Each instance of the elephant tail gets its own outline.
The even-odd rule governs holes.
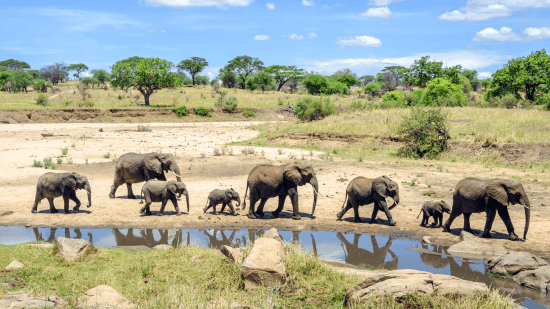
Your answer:
[[[341,209],[343,211],[345,207],[347,199],[348,199],[348,193],[346,192],[345,198],[342,206]]]
[[[140,193],[141,197],[142,196],[141,200],[139,204],[143,204],[144,203],[143,188],[143,186]]]
[[[249,187],[249,183],[247,180],[247,186],[245,191],[244,200],[242,205],[242,209],[243,211],[246,210],[246,202],[247,194]]]
[[[421,215],[423,211],[421,208],[421,210],[417,217],[416,218],[418,219],[420,215],[420,213]]]

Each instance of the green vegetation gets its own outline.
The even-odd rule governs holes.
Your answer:
[[[186,107],[184,106],[179,106],[181,107],[173,108],[173,112],[177,115],[181,117],[182,116],[188,116],[188,111]]]
[[[66,156],[68,153],[68,148],[66,147],[62,149],[62,156]]]
[[[76,71],[76,72],[73,76],[79,79],[80,81],[80,75],[81,73],[86,71],[89,70],[88,66],[82,63],[78,64],[72,64],[67,67],[67,70],[70,71]]]
[[[226,74],[229,72],[233,73],[233,85],[237,84],[241,89],[245,89],[247,79],[255,74],[253,73],[263,70],[265,64],[257,58],[252,57],[244,55],[236,57],[228,62],[228,63],[224,68],[220,69],[220,75]]]
[[[39,167],[39,168],[43,167],[43,163],[41,161],[34,159],[34,161],[32,167]]]
[[[57,165],[53,162],[52,158],[44,158],[43,160],[44,168],[47,169],[57,170],[58,169]]]
[[[37,105],[46,106],[49,104],[50,104],[49,97],[48,95],[43,93],[39,93],[35,98],[35,102]]]
[[[271,74],[268,73],[264,71],[262,71],[255,74],[250,78],[246,80],[246,89],[253,91],[257,89],[261,89],[263,93],[269,87],[273,88],[275,87],[274,80]]]
[[[411,108],[409,116],[404,117],[397,131],[404,145],[399,149],[399,155],[407,157],[420,158],[425,157],[430,158],[434,158],[447,149],[447,140],[449,139],[448,130],[445,122],[447,117],[440,108],[431,108],[427,109],[415,108]]]
[[[195,107],[197,108],[193,108],[193,112],[195,115],[207,117],[211,117],[212,115],[212,110],[208,108],[204,107]]]
[[[307,97],[300,100],[295,107],[296,114],[299,119],[303,121],[309,121],[318,120],[337,113],[336,108],[330,97],[317,98],[311,97]]]
[[[243,116],[248,118],[250,117],[254,117],[256,116],[254,111],[252,109],[248,108],[243,108],[242,111]]]
[[[368,94],[374,94],[380,92],[381,90],[380,84],[376,82],[371,82],[373,83],[369,83],[363,87],[363,90]]]
[[[191,76],[193,86],[194,84],[195,86],[195,76],[199,73],[203,71],[206,66],[208,66],[208,62],[203,58],[197,57],[190,57],[192,58],[186,60],[182,60],[177,66],[180,72],[183,71],[187,71]]]

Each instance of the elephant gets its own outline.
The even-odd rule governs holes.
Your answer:
[[[442,224],[443,212],[450,214],[451,208],[445,201],[441,200],[436,202],[430,201],[424,203],[420,212],[416,219],[423,213],[423,217],[422,221],[420,225],[424,227],[428,225],[429,217],[433,217],[435,221],[432,226],[438,226],[438,220],[439,222],[439,226],[443,225]]]
[[[373,179],[360,176],[353,179],[348,185],[346,191],[346,196],[341,210],[337,215],[337,220],[342,220],[342,218],[347,211],[353,207],[355,216],[355,222],[364,222],[360,219],[358,210],[359,206],[368,205],[366,204],[374,203],[372,215],[369,223],[377,223],[376,217],[379,210],[383,210],[387,216],[390,226],[396,225],[396,223],[392,218],[390,211],[399,204],[399,188],[398,184],[386,176],[383,176]],[[388,208],[385,198],[389,195],[394,201],[393,205]]]
[[[45,198],[47,198],[50,205],[50,213],[58,213],[58,210],[54,206],[53,199],[57,197],[63,196],[64,202],[64,213],[69,215],[69,199],[74,201],[76,204],[73,210],[78,213],[81,203],[77,197],[75,191],[78,189],[85,189],[88,194],[88,203],[87,208],[91,207],[91,189],[90,184],[86,176],[74,172],[58,173],[53,173],[49,172],[42,175],[39,179],[37,184],[35,201],[31,211],[33,213],[37,213],[37,205]]]
[[[11,93],[12,91],[12,86],[11,82],[8,81],[4,86],[5,90]]]
[[[153,179],[167,181],[164,171],[171,171],[176,177],[178,182],[181,182],[180,170],[173,155],[166,153],[150,153],[146,154],[130,153],[126,153],[121,156],[116,164],[114,180],[109,196],[111,198],[115,198],[115,193],[118,187],[123,184],[126,183],[128,191],[128,199],[135,199],[132,189],[132,183],[139,183]]]
[[[213,208],[213,213],[218,214],[222,213],[227,205],[232,210],[232,215],[237,215],[234,208],[233,209],[232,200],[237,201],[237,207],[241,206],[241,202],[239,194],[231,188],[231,189],[224,190],[216,189],[211,192],[208,197],[207,204],[203,210],[204,214],[209,208]],[[220,212],[216,212],[216,205],[223,204],[221,208]]]
[[[340,240],[345,252],[344,261],[349,264],[358,265],[362,263],[366,263],[377,268],[392,269],[398,269],[399,261],[398,257],[391,249],[392,243],[395,237],[390,236],[383,247],[379,246],[375,236],[370,235],[372,248],[372,252],[366,249],[360,247],[359,241],[362,234],[354,234],[354,238],[353,243],[349,242],[339,231],[336,236]],[[389,253],[391,257],[391,261],[386,261],[386,257]]]
[[[111,231],[114,235],[117,246],[138,246],[142,245],[151,248],[163,244],[168,244],[169,238],[168,234],[170,230],[162,229],[157,230],[160,236],[160,240],[155,240],[153,230],[151,229],[144,230],[142,229],[139,231],[141,236],[134,236],[132,228],[127,229],[127,234],[125,235],[117,228],[115,228]]]
[[[145,200],[145,205],[141,208],[140,213],[143,215],[151,215],[150,206],[152,202],[162,202],[158,216],[162,216],[168,200],[170,200],[175,207],[176,215],[181,215],[177,201],[176,194],[182,194],[186,196],[187,210],[189,214],[189,195],[184,183],[177,181],[167,181],[149,180],[142,188],[141,192]],[[142,201],[139,203],[143,203],[143,199]]]
[[[312,165],[292,163],[276,166],[264,164],[254,167],[248,176],[245,194],[245,200],[243,203],[243,210],[246,210],[246,198],[249,187],[250,189],[250,205],[248,218],[253,219],[264,216],[263,208],[268,198],[279,196],[278,208],[272,213],[273,217],[278,218],[280,212],[283,210],[286,196],[290,196],[293,209],[293,214],[292,219],[296,220],[300,220],[297,187],[309,183],[313,186],[314,200],[311,215],[313,215],[315,210],[318,192],[318,182]],[[261,200],[256,212],[253,210],[257,200]]]
[[[443,226],[444,232],[450,232],[450,228],[455,218],[464,213],[464,231],[473,233],[470,227],[470,217],[472,213],[486,212],[486,223],[482,237],[487,238],[491,238],[490,232],[497,210],[507,229],[510,240],[517,240],[518,236],[514,233],[514,229],[509,215],[508,208],[509,203],[523,205],[525,209],[525,225],[523,238],[526,239],[530,221],[530,203],[522,184],[504,180],[497,179],[485,180],[473,178],[465,178],[458,183],[453,194],[453,206],[449,217]]]

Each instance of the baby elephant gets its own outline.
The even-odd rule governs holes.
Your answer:
[[[142,196],[144,196],[145,202],[145,206],[141,207],[140,213],[143,215],[151,215],[150,206],[152,202],[162,202],[158,215],[162,216],[168,200],[171,200],[175,208],[176,215],[181,215],[177,201],[176,194],[182,194],[186,196],[187,212],[189,212],[189,195],[184,183],[176,181],[167,181],[149,180],[142,188]],[[142,201],[139,203],[143,203],[143,199]]]
[[[88,194],[88,207],[91,207],[91,191],[90,184],[86,176],[74,172],[60,173],[53,173],[46,173],[40,177],[37,184],[35,201],[31,211],[33,213],[37,213],[37,207],[41,200],[47,198],[50,205],[50,213],[58,213],[58,210],[54,206],[53,199],[57,197],[63,196],[64,202],[64,213],[69,215],[69,199],[74,201],[77,205],[72,209],[77,213],[81,204],[79,200],[76,196],[75,190],[80,189],[85,189]]]
[[[430,201],[425,203],[422,207],[421,211],[417,217],[418,218],[423,212],[423,217],[421,225],[424,227],[428,225],[429,218],[433,216],[435,221],[432,226],[442,226],[443,211],[450,214],[451,208],[444,200],[434,202]],[[439,224],[437,223],[439,219]]]
[[[224,190],[216,189],[211,192],[208,197],[207,203],[203,211],[206,213],[208,209],[212,207],[214,214],[219,214],[223,212],[226,206],[229,206],[232,212],[232,215],[237,215],[234,209],[232,204],[232,200],[237,201],[237,207],[240,207],[241,201],[238,193],[231,188],[231,189]],[[223,204],[219,213],[216,210],[216,205]]]

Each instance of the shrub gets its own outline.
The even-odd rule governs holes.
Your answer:
[[[550,110],[550,93],[545,94],[542,98],[542,100],[541,104],[544,104],[544,108],[547,110]]]
[[[344,74],[340,76],[338,76],[336,80],[341,83],[345,84],[347,88],[349,88],[354,85],[358,84],[361,82],[357,78],[350,74]]]
[[[35,167],[39,167],[39,168],[43,167],[43,163],[41,161],[34,159],[33,165],[31,166]]]
[[[452,82],[448,80],[443,78],[436,78],[430,81],[424,92],[422,100],[423,105],[430,106],[463,106],[466,102],[466,98],[462,90],[464,86],[451,83]]]
[[[250,108],[243,108],[242,111],[243,116],[248,118],[250,117],[254,117],[256,116],[254,111]]]
[[[218,97],[218,101],[215,104],[216,107],[221,107],[224,111],[228,112],[232,112],[236,109],[238,105],[238,101],[236,97],[227,97],[224,92],[223,94]]]
[[[349,92],[349,88],[344,84],[340,82],[331,79],[327,79],[327,83],[326,86],[321,89],[322,93],[327,95],[338,94],[348,94]]]
[[[78,103],[79,108],[80,107],[91,108],[95,106],[95,103],[89,100],[84,100]]]
[[[50,101],[49,100],[49,96],[43,93],[39,93],[35,98],[34,101],[35,99],[36,104],[40,105],[45,106],[49,105]]]
[[[352,102],[348,108],[348,109],[353,110],[370,110],[377,109],[378,107],[377,105],[372,103],[373,102],[367,102],[363,103],[360,101],[356,101]]]
[[[299,100],[295,108],[296,114],[299,119],[303,121],[307,121],[318,120],[330,115],[336,114],[337,113],[335,105],[329,97],[319,98],[306,97]]]
[[[44,168],[46,169],[50,168],[49,169],[55,170],[57,169],[57,165],[55,164],[51,158],[44,158],[43,160],[44,164]]]
[[[211,117],[212,115],[212,111],[210,108],[204,107],[195,107],[197,108],[193,108],[193,112],[195,115],[207,117]]]
[[[489,97],[488,102],[488,107],[505,108],[509,109],[513,108],[517,108],[520,101],[521,101],[521,97],[518,98],[517,96],[511,93],[509,93],[501,97],[495,96],[497,97]]]
[[[258,89],[262,89],[262,92],[269,88],[270,86],[273,87],[275,86],[274,81],[272,75],[264,71],[260,71],[251,77],[246,80],[246,88],[251,91]]]
[[[302,83],[306,88],[309,94],[319,94],[327,87],[328,83],[326,78],[320,75],[310,75],[304,79]]]
[[[67,106],[71,105],[72,103],[73,102],[69,100],[67,101],[63,101],[61,104],[66,107]]]
[[[173,112],[178,116],[186,116],[188,115],[188,111],[186,107],[184,106],[179,106],[181,107],[173,108]]]
[[[379,83],[375,82],[373,82],[364,86],[363,89],[364,90],[366,94],[369,94],[373,95],[381,91],[381,87]]]
[[[434,158],[447,149],[447,140],[450,138],[448,134],[445,122],[447,115],[442,112],[440,108],[431,108],[425,109],[417,107],[413,107],[410,111],[410,115],[404,117],[398,128],[398,132],[404,145],[399,150],[399,156],[418,158]]]

